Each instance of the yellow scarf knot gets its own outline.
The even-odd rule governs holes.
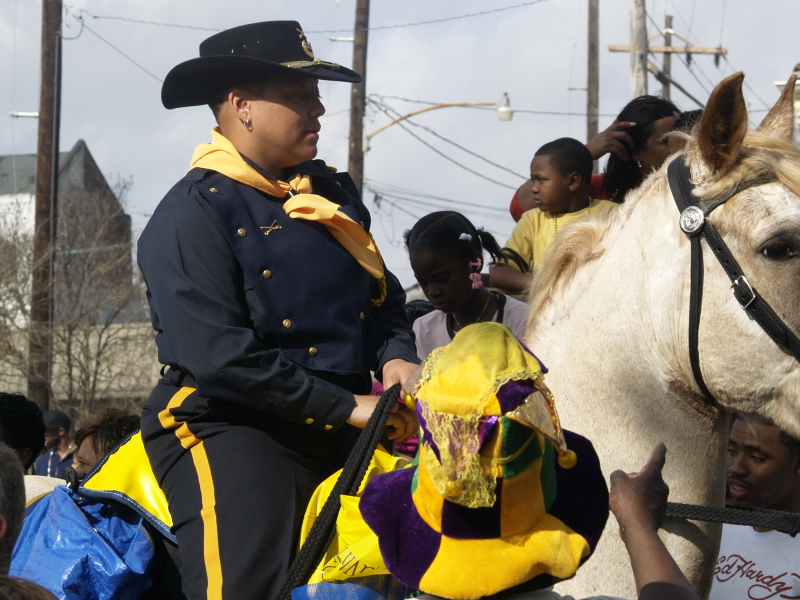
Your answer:
[[[189,167],[213,170],[233,180],[278,198],[286,198],[292,190],[300,192],[284,202],[283,209],[290,218],[315,221],[324,225],[334,237],[379,284],[379,298],[371,300],[372,306],[380,306],[386,298],[386,281],[383,262],[373,238],[365,229],[340,210],[341,206],[313,193],[311,177],[307,175],[297,174],[290,183],[268,178],[246,162],[228,139],[223,136],[218,128],[213,128],[211,144],[198,144]]]

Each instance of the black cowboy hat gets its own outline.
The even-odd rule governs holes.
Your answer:
[[[199,48],[200,57],[183,62],[169,72],[162,86],[162,103],[167,109],[208,104],[229,87],[251,80],[283,74],[295,74],[310,78],[357,83],[362,82],[362,76],[342,66],[317,59],[299,23],[292,21],[270,21],[244,25],[220,32],[203,41]]]

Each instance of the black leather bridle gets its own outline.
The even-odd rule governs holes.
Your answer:
[[[731,289],[735,298],[751,319],[755,320],[773,341],[800,362],[800,340],[786,325],[751,285],[725,243],[712,225],[706,218],[713,210],[744,189],[767,183],[776,179],[772,176],[757,178],[737,187],[732,193],[706,202],[701,201],[693,194],[689,169],[685,163],[684,156],[680,155],[668,165],[668,178],[673,197],[681,214],[679,222],[682,231],[689,237],[691,246],[691,277],[689,323],[689,346],[691,369],[699,388],[710,402],[716,402],[706,385],[702,376],[699,360],[698,335],[703,291],[703,260],[700,239],[704,238],[732,282]]]

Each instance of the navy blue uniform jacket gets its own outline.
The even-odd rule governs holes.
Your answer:
[[[262,413],[281,420],[327,430],[340,428],[354,408],[353,395],[329,381],[360,380],[359,391],[369,389],[369,371],[379,371],[388,360],[396,358],[417,363],[413,334],[404,312],[405,295],[397,279],[387,271],[388,295],[380,307],[370,307],[370,299],[378,295],[376,282],[319,223],[287,217],[280,200],[210,170],[192,169],[162,200],[138,241],[138,261],[146,284],[160,362],[180,369],[196,378],[198,395]],[[370,217],[360,198],[343,187],[322,161],[312,161],[297,166],[294,171],[312,175],[314,192],[342,206],[341,210],[369,230]]]

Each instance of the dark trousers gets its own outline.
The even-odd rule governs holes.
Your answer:
[[[327,436],[287,443],[295,426],[291,424],[276,424],[237,407],[222,406],[198,396],[193,388],[179,387],[162,379],[143,408],[142,433],[146,451],[156,476],[168,500],[182,562],[181,573],[183,590],[189,600],[270,600],[276,597],[296,548],[299,530],[307,504],[316,486],[337,468],[334,460],[326,461],[325,457],[337,457],[341,436],[336,432],[326,432]]]

